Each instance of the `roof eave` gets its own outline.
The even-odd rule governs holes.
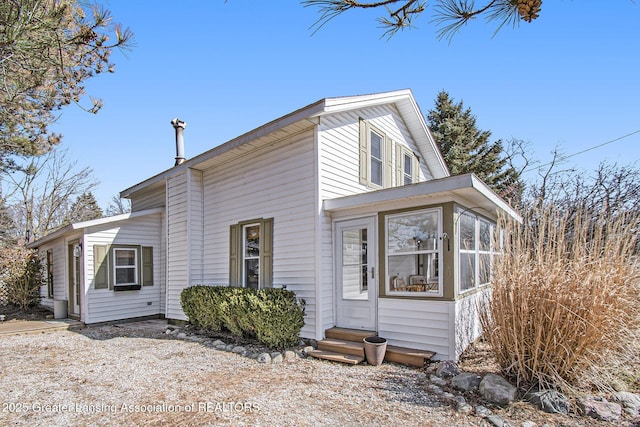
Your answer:
[[[105,217],[93,220],[80,222],[71,224],[57,230],[27,245],[30,248],[37,248],[44,244],[64,236],[72,231],[81,230],[89,227],[113,223],[149,215],[157,214],[163,212],[164,208],[154,208],[151,209],[127,213],[109,217]]]

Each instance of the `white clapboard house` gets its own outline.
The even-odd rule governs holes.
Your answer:
[[[436,352],[436,359],[455,359],[480,332],[476,307],[489,288],[493,247],[491,238],[499,211],[518,217],[509,205],[473,174],[451,177],[410,89],[376,94],[323,99],[279,118],[188,160],[183,159],[183,122],[174,121],[178,154],[175,166],[121,192],[121,196],[132,201],[132,213],[67,226],[31,244],[39,249],[47,268],[47,282],[42,289],[44,306],[64,305],[69,315],[88,324],[151,316],[187,321],[181,307],[180,294],[185,287],[204,284],[255,287],[285,287],[306,301],[305,324],[300,335],[319,340],[325,337],[325,331],[334,327],[375,331],[392,345]]]

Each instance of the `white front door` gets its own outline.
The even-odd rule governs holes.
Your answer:
[[[337,327],[371,330],[376,330],[377,271],[376,260],[376,217],[337,222],[335,227],[336,283]]]
[[[69,244],[69,250],[68,248],[69,258],[69,314],[78,315],[80,314],[80,306],[82,297],[81,265],[82,250],[78,241]]]

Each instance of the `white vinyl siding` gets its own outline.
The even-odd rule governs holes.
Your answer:
[[[362,183],[360,175],[360,123],[361,119],[384,134],[391,142],[391,158],[396,155],[397,147],[403,147],[410,152],[418,152],[415,143],[395,108],[386,105],[321,117],[318,136],[320,149],[319,155],[320,183],[321,199],[323,200],[371,191],[375,189]],[[416,169],[416,181],[423,181],[431,179],[431,175],[423,164],[419,163]],[[396,167],[392,168],[391,182],[396,184]]]
[[[187,173],[186,172],[167,180],[167,201],[166,205],[167,225],[167,304],[166,309],[167,317],[172,319],[187,320],[182,310],[180,299],[180,294],[183,289],[189,286],[189,259],[188,252],[189,248],[188,217],[188,204]]]
[[[96,323],[145,316],[155,316],[163,313],[164,286],[162,256],[162,214],[154,214],[111,224],[107,224],[88,228],[85,232],[83,251],[85,273],[84,277],[85,293],[83,310],[85,323]],[[94,250],[95,245],[110,247],[112,253],[114,248],[153,247],[153,286],[143,286],[138,290],[116,292],[108,288],[100,289],[95,289],[94,277],[95,273]]]
[[[42,298],[40,304],[53,310],[54,306],[53,300],[64,300],[68,299],[67,294],[67,278],[68,270],[66,266],[66,248],[64,240],[61,238],[39,248],[39,256],[45,258],[48,250],[52,252],[53,264],[52,268],[53,272],[53,297],[49,299],[46,283],[41,287],[41,293]]]
[[[131,211],[135,212],[153,208],[164,207],[166,202],[166,196],[165,187],[162,186],[157,188],[151,189],[134,194],[131,198]]]
[[[453,328],[453,313],[455,309],[455,302],[383,298],[378,300],[378,334],[387,339],[389,344],[404,347],[425,350],[435,351],[437,360],[452,359],[454,355],[452,349],[454,344],[451,340],[450,332]]]
[[[255,218],[273,218],[273,286],[284,286],[306,300],[306,315],[302,336],[314,337],[316,312],[316,251],[318,246],[315,241],[316,214],[313,133],[311,128],[275,142],[265,147],[223,159],[203,172],[204,198],[204,272],[203,283],[211,285],[229,285],[229,230],[231,225]]]

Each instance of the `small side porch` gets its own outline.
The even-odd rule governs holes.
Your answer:
[[[321,359],[355,365],[365,361],[364,344],[364,338],[378,335],[376,331],[372,331],[334,327],[325,331],[325,339],[318,342],[318,349],[308,353],[310,356]],[[385,355],[385,361],[406,365],[418,367],[424,367],[436,353],[431,351],[419,350],[396,346],[388,345]]]

